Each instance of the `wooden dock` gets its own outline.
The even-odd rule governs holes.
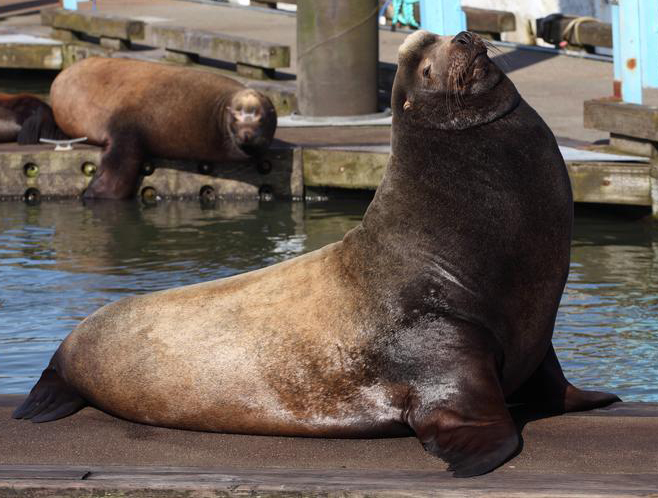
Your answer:
[[[264,195],[285,199],[302,200],[311,191],[321,194],[328,189],[375,190],[382,179],[390,153],[390,126],[336,126],[305,128],[278,128],[273,148],[261,162],[213,164],[196,161],[179,161],[156,159],[144,164],[140,192],[147,190],[151,199],[155,195],[164,198],[198,198],[203,189],[218,198],[258,198]],[[22,199],[29,189],[37,189],[42,197],[69,198],[79,196],[88,184],[100,160],[100,149],[89,145],[77,146],[71,151],[54,151],[51,146],[21,146],[3,143],[0,147],[0,199]],[[651,207],[658,198],[658,190],[649,157],[612,155],[562,146],[566,161],[576,202],[630,205]]]
[[[173,430],[137,424],[117,419],[91,408],[86,408],[73,416],[52,423],[36,424],[10,419],[10,413],[23,397],[0,395],[0,496],[17,498],[50,496],[91,497],[327,496],[356,497],[372,496],[443,497],[465,498],[476,497],[592,497],[657,497],[658,490],[658,403],[621,403],[596,411],[544,418],[540,415],[514,411],[514,417],[523,435],[524,445],[520,454],[489,475],[470,479],[454,479],[446,472],[444,463],[424,452],[415,438],[373,439],[325,439],[232,435]]]

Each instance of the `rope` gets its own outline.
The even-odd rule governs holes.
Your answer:
[[[576,45],[582,45],[580,40],[579,31],[580,25],[586,22],[600,22],[598,19],[585,16],[572,19],[567,25],[563,31],[562,35],[562,39],[568,43],[573,33],[575,42]]]
[[[352,31],[356,29],[366,23],[375,15],[377,15],[380,6],[377,6],[361,20],[339,32],[332,35],[323,40],[320,40],[304,50],[303,52],[299,53],[297,59],[299,60],[304,57],[317,48],[331,41],[343,36]]]

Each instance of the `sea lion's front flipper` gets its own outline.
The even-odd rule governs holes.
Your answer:
[[[111,199],[115,200],[128,199],[134,196],[139,186],[141,166],[144,159],[144,143],[140,129],[127,123],[122,123],[117,120],[109,124],[110,132],[108,141],[103,150],[99,167],[83,195],[84,199]]]
[[[612,393],[582,390],[572,385],[565,377],[552,344],[545,358],[531,377],[510,398],[511,402],[530,404],[544,410],[555,413],[559,413],[588,410],[605,406],[622,400]]]
[[[455,477],[468,477],[486,473],[498,467],[516,453],[520,445],[520,437],[505,403],[493,354],[488,355],[482,351],[478,354],[468,350],[462,350],[450,355],[453,363],[448,375],[434,385],[421,385],[414,388],[409,401],[409,414],[407,420],[426,450],[449,463],[449,469]]]

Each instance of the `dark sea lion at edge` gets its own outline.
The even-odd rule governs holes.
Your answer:
[[[202,160],[212,162],[245,160],[263,154],[271,143],[276,127],[276,111],[268,98],[232,79],[204,71],[163,64],[125,59],[89,58],[76,63],[59,74],[51,86],[51,100],[56,121],[63,130],[73,137],[86,136],[90,143],[104,147],[99,169],[84,194],[86,198],[124,199],[132,197],[138,187],[141,165],[149,157]]]
[[[393,152],[384,178],[360,225],[346,234],[342,241],[282,263],[234,277],[124,299],[104,307],[86,319],[64,341],[28,398],[13,416],[40,422],[62,417],[88,404],[126,419],[159,426],[234,433],[336,437],[363,437],[415,433],[427,451],[446,460],[455,476],[479,475],[495,468],[519,451],[520,437],[505,402],[524,403],[556,413],[601,407],[619,399],[615,395],[577,389],[565,379],[551,343],[556,313],[568,273],[573,202],[567,172],[554,137],[540,117],[520,97],[510,80],[490,61],[480,38],[467,32],[444,38],[423,31],[410,35],[399,50],[399,65],[393,88]]]
[[[24,93],[20,94],[14,94],[0,93],[0,142],[16,142],[21,145],[38,144],[40,138],[62,140],[68,138],[56,125],[50,106],[34,95]]]

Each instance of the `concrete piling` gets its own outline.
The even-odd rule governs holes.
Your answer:
[[[377,109],[378,28],[377,23],[378,0],[297,0],[297,69],[298,103],[300,114],[308,116],[347,116],[374,113]]]

